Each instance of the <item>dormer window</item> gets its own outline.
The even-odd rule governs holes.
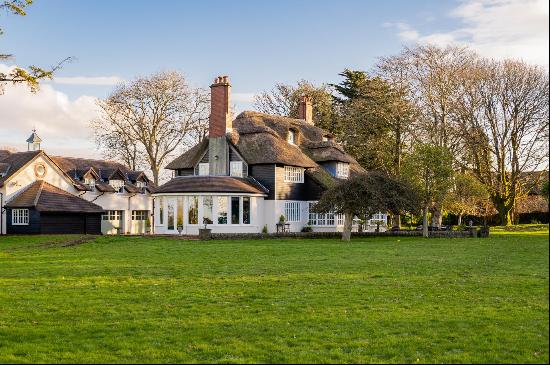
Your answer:
[[[287,142],[291,144],[296,144],[296,132],[294,130],[290,129],[288,133],[288,135]]]
[[[122,180],[110,180],[109,183],[116,191],[118,193],[123,193],[124,189],[124,181]]]
[[[138,181],[137,180],[136,185],[140,190],[143,195],[146,191],[147,183],[143,181]]]
[[[95,190],[96,180],[93,178],[85,178],[84,180],[84,184],[91,189],[92,192],[96,191]]]
[[[349,177],[349,164],[347,163],[342,162],[338,162],[336,166],[336,176],[337,178],[346,179]]]

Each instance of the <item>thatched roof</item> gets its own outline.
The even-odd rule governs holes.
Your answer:
[[[28,186],[8,203],[5,207],[14,208],[34,208],[41,212],[58,212],[81,213],[99,213],[103,212],[103,208],[95,204],[71,194],[44,181],[38,180]]]
[[[313,168],[318,166],[317,162],[332,161],[338,161],[357,164],[355,160],[344,152],[341,146],[334,142],[329,140],[333,138],[331,133],[304,121],[304,120],[272,115],[250,111],[246,111],[237,116],[233,123],[233,132],[227,135],[229,141],[241,154],[248,164],[281,164],[309,168]],[[167,165],[167,169],[180,169],[193,168],[198,162],[204,152],[208,147],[208,139],[205,139]],[[290,131],[294,132],[297,141],[296,145],[286,142]]]

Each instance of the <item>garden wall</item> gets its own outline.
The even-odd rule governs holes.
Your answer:
[[[334,238],[341,238],[342,232],[289,232],[287,233],[213,233],[209,235],[210,239],[219,240],[234,240],[257,239],[295,238],[307,238],[311,239]],[[484,232],[483,229],[478,229],[474,228],[466,231],[433,231],[429,232],[429,238],[465,238],[488,237],[488,231]],[[402,230],[400,231],[372,232],[352,232],[352,237],[422,237],[422,231],[416,231]]]

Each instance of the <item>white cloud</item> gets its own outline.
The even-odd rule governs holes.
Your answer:
[[[35,126],[39,135],[43,140],[42,147],[48,154],[82,157],[100,157],[94,145],[88,123],[99,114],[95,97],[83,95],[72,101],[67,95],[57,90],[50,84],[42,84],[40,90],[32,94],[25,85],[6,85],[3,93],[0,97],[0,146],[11,146],[24,151],[27,147],[25,141]],[[0,64],[0,72],[7,70],[7,66]]]
[[[458,19],[462,25],[451,31],[420,34],[406,23],[385,23],[384,27],[390,25],[398,30],[398,36],[405,42],[431,43],[442,46],[453,44],[460,44],[469,46],[484,56],[495,58],[516,58],[548,67],[549,61],[549,5],[547,0],[464,0],[450,12],[449,16]]]
[[[93,77],[78,76],[74,77],[54,77],[53,82],[58,84],[79,85],[95,85],[106,86],[117,85],[125,80],[117,76],[105,76]]]

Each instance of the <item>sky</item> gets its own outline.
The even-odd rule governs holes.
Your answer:
[[[517,58],[549,68],[549,8],[547,0],[435,0],[431,1],[389,0],[281,0],[273,1],[231,0],[176,1],[34,0],[24,18],[0,12],[0,25],[5,32],[0,37],[0,53],[13,54],[15,58],[0,64],[0,72],[16,65],[22,67],[33,65],[48,67],[69,56],[75,59],[60,70],[53,81],[43,83],[39,92],[32,94],[23,86],[7,86],[0,98],[0,147],[10,146],[19,150],[26,150],[26,140],[35,126],[43,141],[43,148],[50,154],[83,157],[100,157],[91,137],[89,122],[97,115],[96,98],[105,98],[117,83],[164,70],[181,71],[192,86],[207,88],[217,75],[229,75],[232,85],[232,100],[237,112],[251,108],[254,94],[271,88],[277,83],[294,83],[302,78],[317,83],[339,82],[338,73],[346,68],[369,70],[380,57],[396,54],[406,45],[432,43],[442,46],[453,44],[467,45],[484,56],[495,58]]]

